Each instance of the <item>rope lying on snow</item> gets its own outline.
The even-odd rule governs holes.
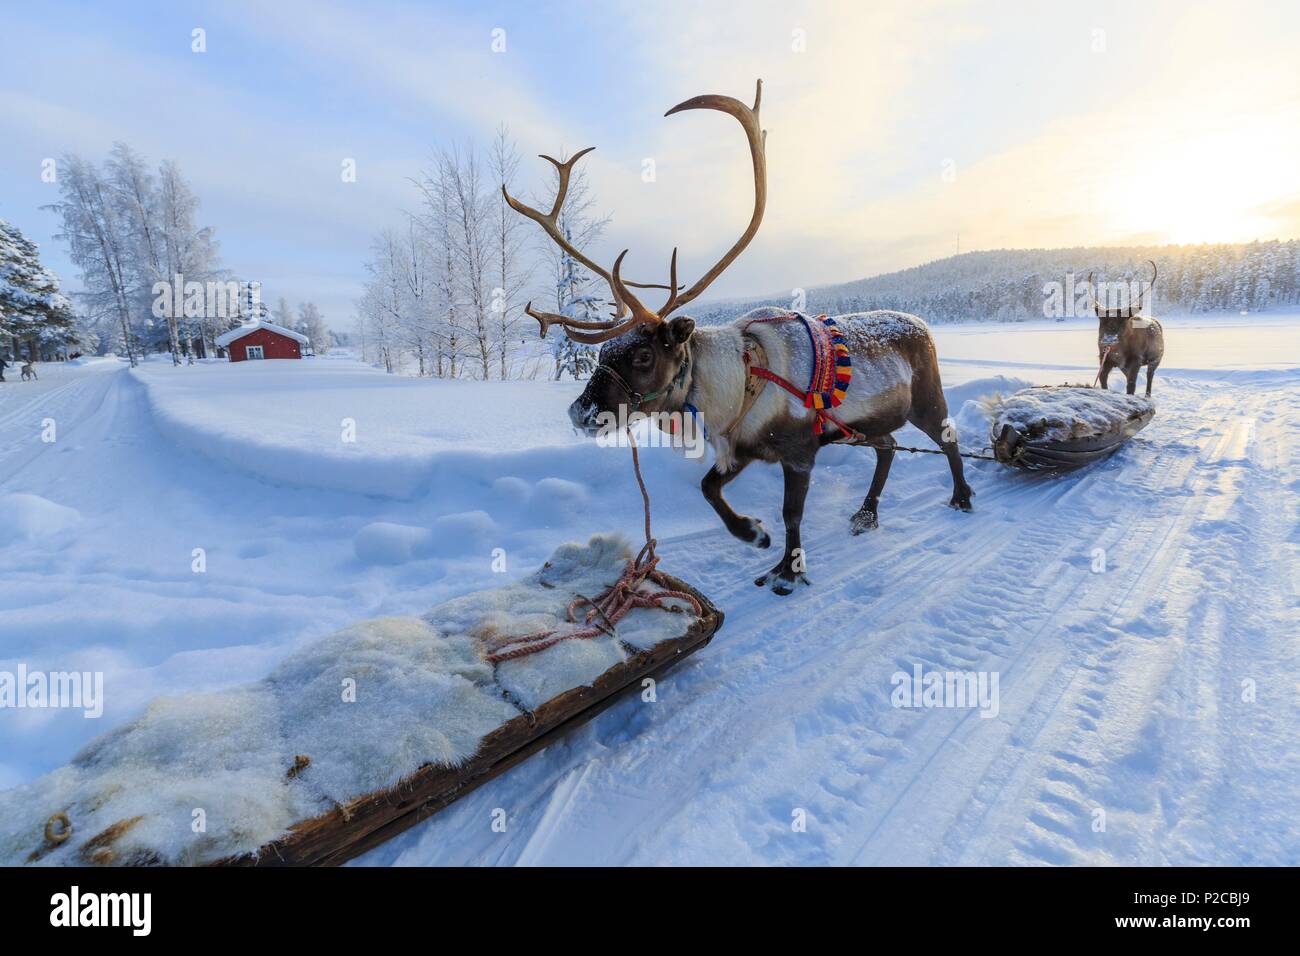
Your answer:
[[[604,634],[614,636],[614,629],[622,618],[634,608],[655,608],[671,611],[679,610],[662,603],[668,598],[688,604],[698,617],[704,613],[696,598],[690,594],[673,588],[663,573],[657,570],[659,558],[655,550],[657,542],[651,534],[650,499],[640,469],[637,445],[629,429],[627,433],[631,446],[634,472],[643,501],[645,542],[635,559],[629,560],[616,582],[593,599],[579,595],[568,605],[567,618],[571,624],[578,624],[577,611],[584,605],[590,606],[579,630],[564,632],[552,629],[507,639],[486,655],[486,660],[493,664],[533,654],[566,640],[588,639]],[[647,581],[659,586],[659,591],[641,591],[640,587]]]
[[[897,451],[942,455],[947,453],[941,450],[912,447],[899,445],[890,438],[887,444],[885,439],[869,439],[864,437],[858,440],[833,442],[832,445],[866,446],[879,449],[890,449]],[[999,461],[995,457],[978,453],[964,452],[959,452],[959,457],[982,460]]]

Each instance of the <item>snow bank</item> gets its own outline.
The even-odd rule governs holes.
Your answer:
[[[38,495],[23,493],[11,493],[0,496],[0,520],[0,546],[13,540],[32,540],[60,532],[77,524],[81,519],[80,513],[75,509],[61,505]]]
[[[1006,397],[995,395],[986,401],[992,434],[996,436],[1008,424],[1031,440],[1062,441],[1083,439],[1115,431],[1127,420],[1153,410],[1155,405],[1148,399],[1084,386],[1051,386],[1023,390]]]
[[[990,423],[988,405],[991,396],[1030,387],[1031,383],[1021,379],[998,375],[976,379],[945,389],[945,396],[951,420],[956,424],[960,442],[966,451],[976,447],[987,435]]]
[[[475,753],[485,734],[569,688],[589,684],[634,649],[684,634],[690,616],[651,609],[633,610],[619,626],[618,635],[562,642],[536,654],[492,667],[483,654],[503,641],[542,629],[566,628],[565,614],[575,594],[595,595],[617,578],[630,552],[623,538],[600,534],[586,543],[561,546],[538,572],[515,584],[467,595],[434,608],[422,617],[390,617],[361,622],[306,646],[262,680],[234,689],[155,700],[140,718],[92,742],[71,763],[27,785],[0,794],[0,865],[22,864],[34,854],[43,863],[113,862],[203,863],[251,851],[283,835],[295,822],[321,814],[360,795],[391,787],[424,765],[457,766]],[[46,845],[43,834],[47,819],[59,811],[69,815],[73,835],[56,849]],[[377,540],[401,540],[403,535],[380,531]],[[300,755],[311,763],[291,774]],[[95,837],[112,826],[115,838]]]
[[[539,450],[588,446],[590,441],[573,434],[566,411],[574,396],[573,383],[444,381],[390,376],[355,361],[284,360],[173,367],[170,362],[146,363],[131,372],[144,385],[157,426],[171,441],[254,475],[282,484],[407,499],[434,488],[444,470],[516,454],[521,449]]]

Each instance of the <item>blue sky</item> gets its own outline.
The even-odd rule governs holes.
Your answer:
[[[409,182],[438,145],[487,143],[498,123],[508,123],[523,153],[524,190],[541,182],[546,167],[533,154],[599,146],[587,161],[595,196],[614,220],[597,256],[606,262],[629,246],[628,273],[657,278],[678,244],[685,277],[708,266],[744,227],[750,202],[744,139],[731,121],[711,112],[661,116],[676,101],[704,91],[751,97],[755,77],[763,77],[771,197],[763,230],[746,255],[710,290],[709,297],[787,290],[908,267],[961,249],[1294,237],[1300,232],[1300,82],[1294,61],[1300,14],[1291,3],[757,3],[669,2],[541,3],[291,3],[4,4],[4,56],[0,60],[0,212],[42,245],[48,261],[76,287],[47,204],[57,190],[40,180],[41,160],[71,152],[100,159],[118,138],[154,160],[176,158],[203,201],[201,220],[216,227],[226,264],[242,277],[262,279],[267,298],[315,299],[335,326],[349,325],[371,236],[416,203]],[[357,182],[341,182],[342,159],[357,160]],[[206,30],[207,53],[191,52],[193,28]],[[656,182],[641,181],[645,158],[656,160]],[[491,51],[494,29],[505,30],[506,52]]]

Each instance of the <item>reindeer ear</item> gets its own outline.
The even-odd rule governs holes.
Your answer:
[[[681,344],[688,340],[695,330],[695,321],[688,317],[678,317],[670,320],[667,325],[670,341],[676,344]]]

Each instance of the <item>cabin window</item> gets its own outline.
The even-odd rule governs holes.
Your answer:
[[[251,360],[260,360],[264,359],[264,355],[263,346],[259,345],[250,345],[246,347],[246,359]]]

